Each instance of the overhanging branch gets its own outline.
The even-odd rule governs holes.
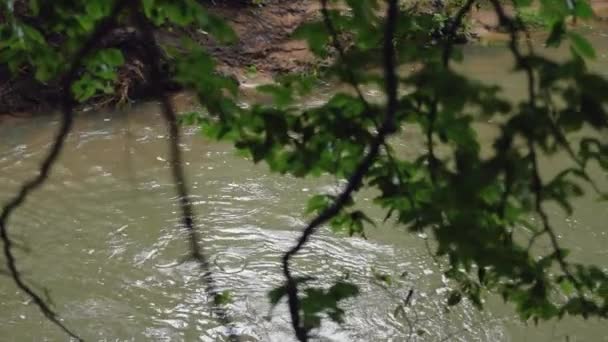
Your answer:
[[[526,132],[526,141],[529,152],[532,176],[530,187],[534,195],[534,206],[536,214],[540,217],[542,225],[542,229],[530,239],[530,248],[533,242],[542,234],[547,234],[551,243],[557,263],[567,279],[574,285],[577,290],[580,297],[584,297],[580,283],[570,270],[564,254],[558,242],[557,235],[550,222],[548,215],[542,205],[544,198],[544,188],[542,182],[536,149],[532,136]],[[525,72],[528,83],[528,106],[534,113],[537,109],[536,79],[533,68],[525,57],[521,52],[518,45],[519,41],[519,33],[520,29],[514,20],[507,15],[503,7],[498,0],[490,0],[497,14],[502,25],[506,27],[510,35],[509,48],[516,61],[517,67],[520,67]],[[519,24],[523,25],[520,19]]]
[[[146,52],[145,57],[150,69],[151,87],[154,97],[160,100],[163,117],[167,125],[169,133],[170,165],[180,207],[182,223],[188,234],[191,256],[199,265],[203,273],[206,294],[212,299],[212,311],[219,319],[222,324],[229,329],[229,341],[239,341],[238,337],[234,331],[232,322],[225,310],[218,303],[219,293],[211,272],[210,264],[202,246],[199,242],[200,236],[195,226],[195,216],[193,207],[188,194],[186,178],[183,168],[183,158],[180,146],[181,142],[181,136],[176,112],[162,84],[163,75],[160,63],[162,54],[159,46],[154,35],[154,28],[140,10],[139,1],[132,0],[132,14],[140,32],[142,45]]]
[[[398,0],[390,0],[387,12],[386,27],[384,37],[383,59],[385,79],[385,89],[387,96],[387,104],[385,117],[369,147],[369,151],[349,178],[345,188],[331,205],[308,224],[303,231],[295,246],[290,249],[283,257],[283,272],[286,279],[286,287],[289,309],[293,327],[297,338],[302,342],[308,341],[308,330],[300,323],[300,314],[301,304],[298,295],[297,283],[291,273],[290,266],[290,261],[301,249],[315,232],[319,226],[328,221],[341,211],[351,196],[360,186],[364,177],[378,156],[381,147],[385,141],[386,137],[395,131],[395,115],[398,107],[397,96],[397,88],[396,61],[393,40],[397,22],[398,6]]]
[[[73,124],[73,118],[74,100],[70,88],[77,78],[79,69],[84,58],[94,50],[98,41],[114,27],[116,18],[126,5],[126,1],[117,1],[108,17],[104,18],[98,23],[90,36],[76,53],[62,82],[63,91],[62,104],[62,120],[59,130],[50,150],[40,166],[38,175],[24,184],[16,195],[4,206],[0,215],[0,238],[3,243],[3,249],[9,274],[19,289],[28,295],[44,316],[67,334],[79,341],[83,340],[62,323],[56,312],[25,282],[16,264],[16,259],[13,252],[14,244],[8,232],[8,221],[11,215],[18,207],[22,205],[30,194],[42,186],[48,178],[63,149],[67,137]]]

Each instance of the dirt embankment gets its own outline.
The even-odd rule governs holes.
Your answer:
[[[247,79],[246,75],[255,70],[257,80],[269,81],[273,75],[288,72],[296,72],[305,70],[315,63],[315,58],[307,48],[306,43],[292,38],[293,31],[304,22],[312,19],[319,14],[319,0],[264,0],[264,5],[242,5],[244,1],[234,0],[227,0],[208,5],[209,11],[227,20],[238,36],[238,41],[231,45],[219,44],[205,32],[194,30],[163,29],[157,33],[158,39],[164,44],[173,45],[186,35],[202,46],[217,59],[219,72],[233,76],[240,81]],[[42,85],[34,79],[31,72],[26,71],[14,77],[0,65],[0,118],[8,116],[28,116],[37,112],[47,112],[53,109],[58,102],[61,89],[55,84]],[[113,32],[99,44],[103,47],[117,47],[121,49],[126,58],[126,63],[119,71],[119,78],[114,95],[97,98],[87,105],[100,106],[113,105],[144,97],[147,93],[146,71],[142,59],[142,50],[133,42],[137,40],[135,29],[127,27],[118,29]],[[471,16],[472,32],[483,39],[494,40],[505,39],[499,31],[499,22],[493,10],[481,8],[473,10]],[[592,0],[594,10],[600,19],[608,18],[608,0]],[[172,90],[180,90],[173,84],[167,81],[167,87]]]
[[[192,29],[162,29],[157,32],[157,38],[162,44],[177,45],[183,36],[187,36],[202,46],[216,58],[219,72],[230,75],[241,80],[246,73],[253,71],[265,78],[269,78],[275,74],[305,70],[315,60],[304,42],[291,39],[293,31],[304,22],[314,17],[318,12],[317,1],[307,0],[294,1],[288,0],[265,0],[263,6],[249,4],[245,5],[236,1],[218,1],[207,6],[209,11],[227,20],[239,37],[235,43],[228,45],[218,43],[204,31]],[[38,112],[47,112],[54,109],[59,100],[61,91],[55,81],[45,85],[36,81],[31,72],[24,70],[21,74],[14,76],[4,67],[0,66],[0,116],[28,116]],[[114,95],[97,97],[87,105],[98,107],[120,103],[144,97],[147,92],[146,72],[142,59],[142,49],[135,44],[137,34],[133,28],[128,27],[115,30],[100,43],[101,47],[119,47],[125,56],[125,63],[118,73],[119,77]],[[167,87],[171,90],[179,90],[175,85],[168,82]]]
[[[305,70],[314,60],[313,56],[309,51],[305,42],[292,39],[291,36],[295,29],[306,21],[314,18],[318,13],[318,1],[310,0],[291,1],[287,0],[267,1],[264,6],[251,6],[238,9],[231,6],[217,6],[210,9],[216,14],[227,19],[239,38],[237,43],[229,46],[215,44],[207,35],[201,35],[193,38],[207,48],[220,62],[223,66],[236,72],[240,71],[243,67],[254,66],[257,71],[268,73],[278,73]]]

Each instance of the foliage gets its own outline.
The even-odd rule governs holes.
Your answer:
[[[311,91],[313,79],[297,74],[258,89],[273,96],[273,103],[241,108],[235,103],[236,84],[214,72],[214,61],[204,49],[185,41],[184,51],[169,51],[174,80],[195,91],[208,112],[191,114],[182,121],[199,125],[203,133],[211,138],[229,140],[256,163],[265,162],[274,172],[302,177],[330,174],[351,180],[339,196],[315,195],[309,202],[308,211],[317,215],[298,244],[283,260],[287,283],[269,293],[272,305],[287,295],[295,328],[306,331],[297,338],[305,341],[311,329],[318,327],[324,314],[340,323],[345,315],[338,303],[359,293],[355,286],[341,281],[328,289],[308,287],[301,293],[290,293],[309,279],[290,276],[289,258],[299,250],[320,223],[329,220],[333,230],[364,236],[364,224],[371,221],[361,210],[351,210],[355,202],[354,191],[364,188],[377,192],[374,202],[385,211],[386,218],[415,232],[429,232],[436,240],[436,255],[448,265],[445,274],[455,284],[446,304],[455,305],[466,298],[482,309],[487,292],[497,293],[514,305],[523,319],[540,320],[572,315],[607,317],[608,313],[608,273],[599,267],[570,262],[566,248],[560,245],[544,207],[554,201],[568,214],[572,211],[571,200],[591,189],[605,200],[607,195],[597,188],[587,172],[591,164],[608,171],[608,144],[604,139],[608,123],[608,80],[588,69],[585,61],[597,55],[589,41],[565,24],[572,17],[588,20],[593,15],[587,1],[542,0],[534,9],[529,0],[514,0],[518,12],[531,14],[549,29],[548,46],[570,45],[572,56],[568,61],[555,61],[523,48],[519,36],[526,33],[525,18],[508,16],[498,1],[490,1],[511,38],[509,47],[517,61],[513,72],[525,74],[529,97],[519,102],[504,98],[499,87],[481,83],[451,69],[450,62],[463,56],[452,46],[455,34],[475,1],[468,1],[451,13],[451,18],[438,20],[436,15],[400,8],[395,18],[381,14],[384,7],[379,0],[345,0],[348,10],[329,9],[324,0],[321,19],[298,28],[296,36],[306,40],[314,53],[321,58],[336,56],[334,63],[325,70],[326,76],[353,86],[355,93],[336,93],[323,105],[303,109],[297,102]],[[5,1],[1,29],[0,62],[15,72],[31,68],[42,83],[60,77],[84,38],[89,36],[98,21],[109,14],[111,2],[100,0],[64,0],[47,3],[31,1],[25,13],[17,13],[11,1]],[[235,37],[226,25],[211,15],[194,0],[144,0],[136,6],[153,25],[199,26],[220,39],[228,40]],[[71,85],[76,99],[83,100],[107,91],[123,58],[118,50],[101,49],[85,58],[79,80]],[[394,133],[395,139],[406,139],[404,127],[417,126],[426,138],[427,150],[413,159],[397,155],[383,134]],[[552,177],[540,177],[539,156],[567,153],[572,163]],[[501,123],[488,155],[477,136],[474,123],[491,119]],[[369,103],[359,91],[363,85],[384,89],[389,100],[385,103]],[[387,63],[395,50],[398,65],[420,65],[414,72],[398,74],[397,85],[389,81],[398,68]],[[543,256],[534,247],[539,238],[547,238],[553,251]],[[116,19],[119,25],[128,25],[131,17],[124,13]],[[340,40],[341,33],[348,33],[350,40],[348,50]],[[228,291],[216,300],[221,304],[231,301]],[[58,42],[46,32],[54,32],[64,37]]]
[[[362,186],[379,192],[374,202],[386,211],[386,215],[413,232],[430,231],[437,242],[436,254],[450,266],[445,275],[454,281],[455,291],[449,296],[447,304],[456,305],[464,296],[481,309],[486,291],[498,293],[507,301],[515,304],[522,318],[535,320],[574,315],[605,317],[608,313],[607,272],[597,267],[568,262],[565,248],[560,246],[544,208],[547,202],[556,202],[568,213],[572,211],[571,200],[594,186],[586,171],[590,162],[596,162],[606,171],[606,142],[600,138],[608,126],[606,112],[608,80],[587,70],[585,59],[595,57],[593,47],[583,36],[566,28],[569,17],[590,18],[589,5],[581,0],[572,9],[564,2],[546,0],[537,8],[530,8],[531,3],[520,1],[515,4],[542,20],[552,32],[546,44],[557,46],[568,40],[572,53],[571,60],[558,62],[522,49],[517,39],[526,26],[520,17],[508,18],[500,4],[493,2],[513,40],[510,47],[517,60],[515,71],[527,75],[530,98],[515,103],[502,97],[500,88],[475,81],[449,68],[449,59],[460,57],[457,52],[444,59],[453,39],[449,32],[435,45],[429,44],[432,33],[445,28],[445,21],[437,21],[435,15],[400,10],[394,46],[401,64],[420,64],[418,71],[399,76],[399,87],[408,91],[400,97],[397,115],[399,132],[407,125],[418,125],[427,138],[428,151],[413,159],[401,158],[387,145],[364,178]],[[358,96],[339,92],[319,107],[302,109],[296,105],[299,97],[306,95],[306,80],[293,79],[259,90],[274,95],[273,105],[255,105],[251,108],[234,110],[221,117],[203,118],[202,129],[213,138],[234,140],[237,148],[250,154],[254,162],[265,161],[273,171],[302,177],[331,174],[346,178],[355,173],[386,110],[386,104],[370,103]],[[326,10],[332,28],[322,21],[306,24],[297,31],[297,36],[308,40],[311,50],[321,57],[337,53],[339,57],[327,71],[328,75],[355,86],[383,86],[385,80],[376,70],[384,68],[380,52],[386,19],[378,13],[380,6],[378,1],[347,1],[350,11]],[[552,178],[540,179],[538,158],[540,154],[568,153],[573,164]],[[481,153],[482,148],[473,125],[480,120],[494,119],[502,123],[490,156]],[[361,234],[363,213],[340,211],[331,218],[332,229]],[[309,212],[322,212],[333,205],[335,197],[316,195],[309,201]],[[337,51],[333,31],[350,33],[352,41],[348,51]],[[548,237],[554,251],[540,256],[534,246],[540,237]],[[586,136],[573,146],[577,134]]]
[[[529,27],[533,27],[537,28],[546,26],[547,22],[545,18],[536,11],[534,8],[524,7],[518,11],[518,15],[524,24]]]
[[[337,306],[341,300],[356,296],[359,294],[358,288],[352,284],[341,280],[337,282],[327,290],[315,287],[309,287],[304,291],[304,295],[302,300],[303,320],[303,324],[307,332],[315,328],[319,328],[321,324],[322,314],[327,315],[332,321],[343,324],[345,311]],[[287,296],[287,286],[281,286],[269,292],[269,299],[273,307],[277,305],[281,299]],[[310,278],[300,278],[295,280],[299,283],[303,283],[313,280]]]
[[[32,71],[38,81],[44,83],[55,83],[66,71],[69,61],[73,60],[83,41],[88,37],[99,22],[110,15],[113,5],[113,1],[95,0],[88,1],[74,0],[66,0],[47,2],[36,0],[27,1],[3,0],[0,4],[0,64],[6,66],[15,74]],[[208,32],[220,41],[228,42],[235,39],[235,34],[225,22],[210,13],[198,2],[194,0],[173,1],[155,0],[143,0],[140,5],[144,13],[156,26],[173,25],[179,27],[194,26]],[[100,49],[93,55],[89,56],[83,62],[85,69],[81,74],[81,78],[73,84],[73,92],[77,100],[83,102],[98,94],[113,92],[118,68],[125,62],[122,51],[115,48]],[[122,15],[117,18],[118,26],[130,27],[133,23],[128,15]]]

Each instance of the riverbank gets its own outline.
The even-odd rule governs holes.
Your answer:
[[[167,152],[167,131],[156,103],[143,103],[123,111],[104,110],[82,116],[76,121],[61,157],[47,183],[13,217],[14,236],[33,252],[17,250],[19,263],[28,279],[44,285],[60,314],[86,341],[218,340],[217,333],[225,330],[207,308],[209,300],[202,292],[196,265],[183,261],[188,247],[176,221],[174,192]],[[386,214],[372,201],[373,192],[361,192],[357,208],[368,214],[378,227],[365,229],[368,240],[346,237],[321,228],[296,262],[300,274],[315,277],[314,286],[328,288],[344,277],[361,287],[361,295],[340,305],[346,313],[343,327],[324,320],[318,335],[326,341],[404,341],[413,336],[420,341],[581,341],[594,341],[608,334],[605,320],[583,320],[567,316],[557,321],[524,324],[501,298],[490,298],[481,312],[465,300],[445,311],[449,287],[441,276],[445,270],[430,257],[423,239],[390,222],[383,223]],[[194,129],[185,129],[182,137],[184,168],[189,180],[193,205],[218,288],[231,290],[232,304],[228,304],[243,341],[274,342],[293,341],[288,310],[283,301],[271,311],[267,293],[283,283],[280,255],[292,245],[309,216],[303,214],[305,203],[313,194],[331,191],[338,183],[333,176],[298,178],[270,173],[267,167],[238,156],[230,143],[207,140]],[[38,167],[57,131],[57,117],[45,116],[10,125],[0,125],[0,198],[9,198]],[[568,247],[575,261],[606,265],[608,238],[605,227],[608,216],[605,204],[592,195],[577,199],[574,215],[567,217],[556,209],[549,212],[563,246]],[[33,305],[26,305],[11,281],[0,281],[0,333],[11,341],[65,341],[65,337],[44,319]],[[511,52],[502,46],[463,48],[463,63],[453,65],[469,77],[500,86],[510,100],[526,95],[525,80],[511,73]],[[416,129],[407,130],[395,140],[395,155],[407,159],[426,152],[426,139]],[[330,85],[316,88],[300,105],[304,107],[315,106],[343,88]],[[415,290],[410,309],[413,330],[405,320],[408,316],[393,313],[410,288]],[[552,172],[571,164],[567,155],[556,155],[541,164]],[[478,135],[482,146],[491,148],[495,132],[490,125],[482,125]],[[608,32],[608,23],[590,38],[599,51],[608,51],[608,40],[600,35]],[[378,272],[392,276],[390,291],[376,282]],[[372,102],[383,102],[383,93],[364,91]],[[187,111],[189,98],[180,94],[174,102]],[[605,174],[591,174],[604,190],[608,185]],[[596,68],[606,70],[607,58],[598,59]],[[565,47],[555,58],[567,58],[569,51]]]
[[[218,71],[241,81],[244,75],[256,72],[261,78],[268,79],[277,74],[304,71],[314,63],[314,58],[303,41],[293,40],[291,36],[294,30],[304,22],[313,18],[319,10],[315,1],[266,0],[263,5],[243,4],[237,1],[220,1],[206,6],[209,12],[227,21],[237,35],[237,41],[232,44],[222,44],[213,39],[208,33],[197,29],[179,29],[172,27],[163,27],[157,31],[157,38],[162,45],[179,47],[182,38],[187,37],[205,48],[215,59],[218,64]],[[25,117],[53,110],[60,99],[61,90],[56,81],[45,84],[36,81],[32,72],[24,71],[13,77],[5,66],[0,66],[0,117]],[[146,97],[148,87],[141,50],[135,44],[136,34],[134,28],[124,27],[113,31],[104,39],[103,47],[115,47],[121,50],[125,58],[125,64],[119,69],[114,94],[97,97],[85,105],[98,108],[123,104]],[[179,91],[175,84],[167,84],[168,90]]]
[[[221,1],[206,6],[210,12],[226,20],[236,33],[238,38],[234,44],[227,45],[217,42],[205,31],[193,29],[176,29],[169,27],[158,30],[157,38],[164,45],[179,47],[180,39],[186,36],[205,48],[217,60],[219,72],[233,77],[245,86],[254,83],[270,82],[274,76],[290,72],[301,72],[314,68],[319,62],[309,50],[305,42],[293,39],[292,34],[299,25],[318,16],[319,8],[318,1],[309,0],[297,1],[275,0],[265,0],[263,5],[247,5],[237,1]],[[54,110],[61,94],[61,89],[55,83],[43,84],[36,81],[31,72],[24,72],[16,77],[11,75],[5,68],[0,67],[0,117],[25,117]],[[94,108],[121,105],[146,97],[148,90],[141,54],[133,44],[136,33],[128,28],[122,28],[113,31],[105,41],[104,47],[119,47],[125,56],[125,63],[118,72],[119,78],[116,84],[114,94],[97,97],[85,105]],[[484,41],[507,40],[507,35],[500,32],[499,21],[492,9],[484,7],[472,10],[469,27],[470,37]],[[608,0],[593,0],[593,7],[599,19],[608,19]],[[168,90],[177,91],[181,90],[174,84],[167,84]]]

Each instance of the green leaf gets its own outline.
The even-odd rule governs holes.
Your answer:
[[[575,289],[574,285],[567,279],[565,279],[560,282],[560,286],[563,292],[567,295],[569,295],[573,293]]]
[[[333,196],[323,194],[319,195],[316,195],[309,199],[306,210],[306,214],[315,213],[319,213],[326,209],[334,200]]]
[[[462,294],[458,291],[452,291],[449,295],[447,301],[448,306],[454,306],[460,303],[462,299]]]
[[[287,287],[284,285],[275,288],[269,291],[267,295],[271,304],[272,307],[276,306],[281,299],[287,295]],[[295,277],[294,280],[297,284],[302,284],[312,280],[314,280],[314,278],[310,277]]]
[[[344,282],[340,281],[335,284],[329,289],[328,294],[332,297],[338,301],[347,298],[356,296],[359,294],[359,290],[357,286],[351,283]]]
[[[281,299],[287,294],[286,287],[282,286],[280,287],[275,288],[268,292],[268,297],[272,307],[276,306]]]
[[[391,286],[392,284],[392,278],[390,275],[376,271],[377,270],[372,269],[372,273],[375,280],[379,282],[388,286]]]
[[[557,21],[552,25],[550,33],[547,39],[546,40],[546,45],[549,47],[556,47],[560,46],[561,43],[566,32],[565,25],[564,21]]]
[[[532,0],[515,0],[514,2],[516,6],[521,8],[522,7],[527,7],[531,5],[532,4]]]
[[[204,22],[203,29],[208,32],[219,41],[226,44],[233,43],[237,40],[237,36],[232,27],[227,24],[225,20],[216,16],[211,14],[205,13],[205,19],[201,22]]]
[[[587,58],[594,59],[596,58],[596,54],[595,50],[590,42],[585,38],[581,35],[572,31],[570,31],[567,33],[573,48],[580,55]]]
[[[38,16],[40,11],[40,0],[29,0],[29,6],[31,11],[34,16]]]
[[[100,52],[100,60],[112,66],[116,66],[124,64],[124,58],[122,53],[123,52],[118,49],[114,48],[109,48],[111,49],[106,49]]]
[[[578,1],[574,1],[575,6],[574,8],[574,12],[575,16],[584,19],[590,19],[594,17],[594,13],[592,8],[588,2],[587,0],[576,0]]]
[[[316,22],[314,23],[308,23],[301,26],[294,32],[294,37],[300,39],[304,39],[307,41],[310,48],[316,55],[321,56],[325,56],[327,53],[326,47],[329,42],[329,36],[326,30],[325,25],[321,22]]]
[[[225,305],[230,303],[234,300],[230,291],[227,290],[215,295],[214,300],[214,304],[217,305]]]
[[[273,96],[273,101],[276,106],[281,107],[285,107],[293,102],[292,90],[289,88],[274,84],[265,84],[267,85],[262,85],[255,88],[260,92],[269,94]]]

